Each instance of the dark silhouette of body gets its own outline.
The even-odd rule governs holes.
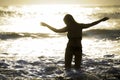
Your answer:
[[[91,27],[103,21],[105,21],[109,19],[108,17],[105,17],[101,19],[91,23],[85,24],[81,23],[77,23],[74,19],[72,15],[69,14],[65,15],[64,20],[64,21],[66,25],[67,26],[61,29],[57,29],[43,22],[41,22],[41,25],[44,26],[48,27],[50,29],[55,32],[60,33],[67,32],[67,36],[69,40],[67,44],[66,50],[65,53],[65,69],[69,69],[71,68],[71,64],[73,56],[75,56],[75,69],[80,69],[82,60],[82,46],[81,42],[82,38],[82,31],[83,29]]]

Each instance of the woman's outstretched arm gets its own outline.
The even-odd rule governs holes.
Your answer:
[[[109,19],[108,17],[105,17],[101,19],[91,23],[87,24],[85,24],[83,28],[88,28],[98,24],[101,22],[105,21]]]
[[[47,27],[51,30],[55,32],[60,33],[67,32],[67,27],[65,27],[61,29],[57,29],[43,22],[41,22],[41,25]]]

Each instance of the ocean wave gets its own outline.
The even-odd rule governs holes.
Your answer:
[[[114,30],[100,29],[92,29],[90,30],[84,31],[83,33],[83,37],[89,38],[104,39],[116,40],[120,40],[120,30]],[[0,39],[3,40],[11,39],[22,38],[28,37],[35,38],[49,38],[62,37],[66,35],[66,33],[61,34],[60,32],[60,34],[56,34],[42,33],[27,33],[23,32],[19,33],[15,32],[1,32],[0,35]]]
[[[0,39],[3,40],[11,39],[22,38],[26,37],[39,38],[48,38],[55,37],[55,35],[53,35],[45,33],[23,33],[9,32],[1,32],[0,35]]]
[[[1,17],[6,16],[11,16],[12,17],[17,15],[18,16],[22,16],[23,14],[16,11],[8,11],[0,10],[0,16],[3,16]]]
[[[82,34],[86,37],[87,37],[91,38],[89,37],[93,38],[92,37],[100,39],[100,38],[105,39],[116,40],[120,40],[120,30],[114,30],[100,29],[93,29],[91,30],[86,31]]]
[[[112,12],[110,13],[98,13],[92,14],[92,16],[97,17],[105,17],[105,16],[109,17],[113,19],[120,19],[120,12]]]

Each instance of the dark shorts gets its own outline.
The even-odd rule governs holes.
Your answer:
[[[77,52],[79,51],[82,52],[82,47],[76,46],[67,46],[67,50],[74,52],[78,51]]]
[[[69,39],[67,46],[66,50],[67,49],[68,51],[77,52],[75,51],[80,51],[81,53],[82,49],[81,39]]]
[[[78,51],[76,52],[81,51],[81,47],[75,46],[71,46],[69,47],[70,51],[76,51],[74,52]]]

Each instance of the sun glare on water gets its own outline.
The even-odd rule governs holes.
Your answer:
[[[84,16],[83,18],[83,15],[90,14],[92,13],[92,9],[87,8],[89,9],[86,10],[90,13],[82,14],[80,14],[85,12],[84,8],[80,8],[80,6],[76,5],[33,5],[33,6],[31,5],[29,6],[22,6],[17,10],[18,14],[20,12],[22,15],[22,17],[18,17],[17,14],[15,17],[11,18],[10,19],[11,23],[12,21],[12,27],[8,30],[12,31],[21,32],[42,32],[40,33],[46,32],[50,32],[51,34],[51,31],[40,25],[40,22],[45,22],[56,28],[61,28],[65,26],[64,21],[63,23],[63,19],[66,13],[67,15],[68,13],[73,15],[75,19],[79,22],[80,21],[84,22],[88,21],[88,18]]]
[[[49,5],[42,5],[36,6],[38,5],[34,6],[36,5],[32,6],[23,6],[19,9],[19,13],[20,11],[23,15],[22,17],[18,17],[16,16],[15,18],[11,18],[10,20],[13,24],[11,28],[9,30],[13,31],[22,32],[51,32],[45,28],[43,28],[40,24],[40,22],[44,21],[45,22],[49,24],[49,23],[52,24],[56,25],[57,26],[56,24],[59,24],[59,21],[56,19],[60,19],[60,16],[62,15],[55,14],[60,11],[58,11],[59,7],[58,6],[56,7],[51,6],[51,8]],[[48,8],[50,7],[50,9]]]
[[[45,22],[50,25],[56,28],[61,28],[65,27],[65,23],[64,23],[63,19],[66,14],[72,14],[76,21],[80,22],[84,22],[89,21],[88,17],[86,17],[83,15],[91,14],[93,9],[89,8],[88,7],[85,11],[84,8],[80,8],[80,6],[76,5],[35,5],[31,6],[23,6],[18,9],[18,12],[22,14],[22,16],[16,16],[12,18],[8,19],[11,21],[12,25],[12,26],[9,25],[5,27],[4,28],[9,31],[18,32],[36,33],[47,33],[51,35],[52,34],[56,34],[47,28],[40,25],[40,22]],[[57,37],[49,38],[50,37],[43,39],[45,38],[35,39],[29,38],[19,39],[11,42],[11,48],[9,48],[6,50],[10,52],[8,53],[20,53],[19,55],[21,56],[27,54],[25,55],[34,56],[38,56],[43,54],[43,55],[47,56],[51,56],[56,54],[57,53],[61,55],[61,53],[64,54],[65,49],[67,42],[66,36],[62,36],[61,34],[61,37]],[[82,45],[86,45],[90,43],[91,42],[87,41],[82,43],[84,44]],[[87,9],[88,12],[89,10],[89,13],[85,13]],[[58,44],[59,43],[61,44]]]

